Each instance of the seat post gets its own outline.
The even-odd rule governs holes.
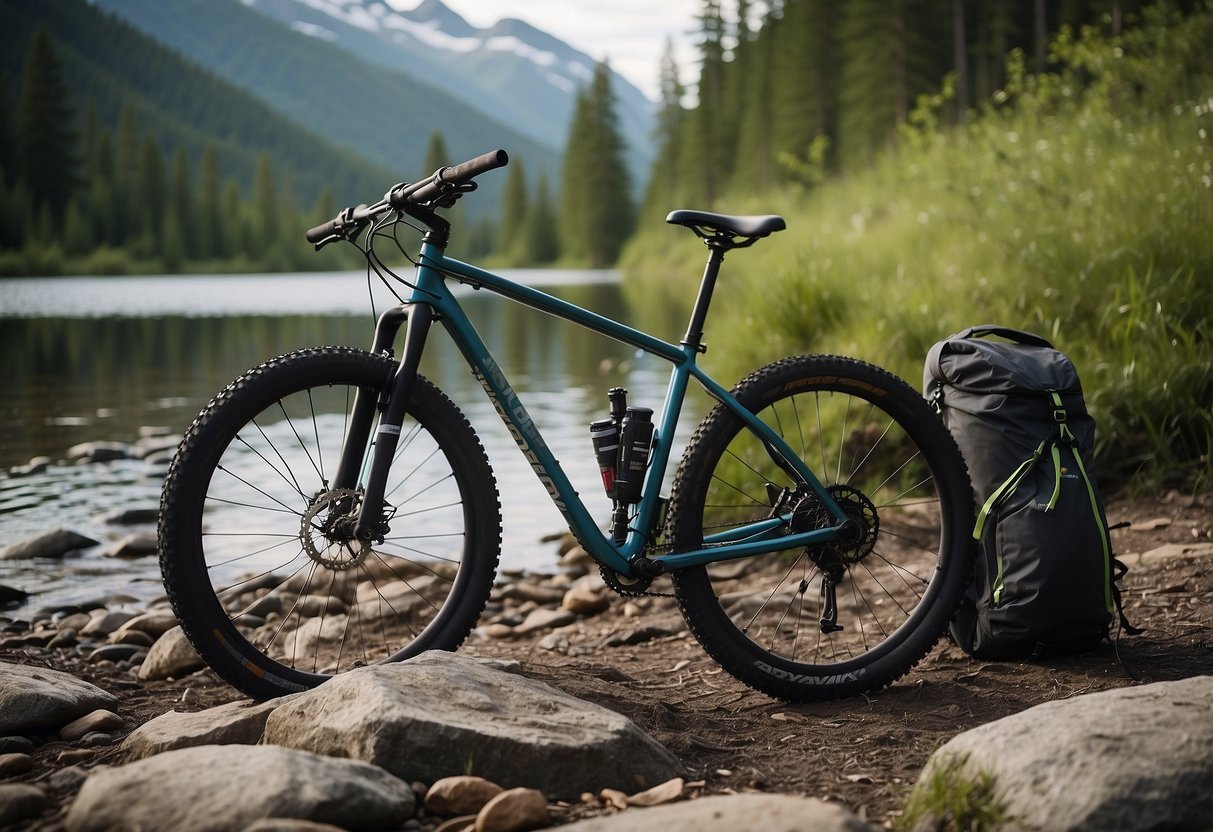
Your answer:
[[[706,351],[706,347],[702,344],[703,329],[717,278],[724,256],[724,246],[714,245],[712,240],[707,241],[710,252],[696,300],[694,305],[686,334],[680,343],[684,346],[689,346],[701,353]]]

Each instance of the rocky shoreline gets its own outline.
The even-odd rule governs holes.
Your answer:
[[[614,596],[590,570],[589,557],[568,539],[552,540],[555,562],[550,574],[506,573],[499,580],[480,624],[459,654],[427,654],[411,662],[354,671],[312,692],[255,706],[203,668],[164,601],[141,605],[122,595],[0,618],[0,828],[51,830],[101,828],[499,830],[559,825],[588,830],[636,829],[781,828],[868,829],[914,820],[916,830],[957,828],[935,805],[915,810],[916,795],[993,781],[999,816],[1016,828],[1117,829],[1198,828],[1213,812],[1213,552],[1207,497],[1178,504],[1172,520],[1144,517],[1126,557],[1139,583],[1130,591],[1130,613],[1148,634],[1120,647],[1150,685],[1117,673],[1111,649],[1066,664],[982,665],[945,644],[908,679],[863,701],[789,707],[739,687],[703,657],[668,598]],[[824,779],[806,781],[805,766],[824,769]],[[888,771],[873,770],[867,759],[887,760]],[[937,722],[920,747],[913,738]]]

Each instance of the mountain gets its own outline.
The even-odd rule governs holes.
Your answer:
[[[502,121],[559,152],[564,147],[578,89],[591,80],[596,62],[586,54],[521,20],[506,18],[485,29],[477,29],[439,0],[425,0],[412,11],[398,11],[378,0],[244,0],[252,8],[304,34],[341,47],[367,61],[402,72],[441,89],[491,117]],[[631,82],[613,72],[612,85],[622,134],[629,143],[634,172],[646,176],[653,157],[653,104]]]
[[[396,171],[394,179],[410,179],[429,172],[421,170],[428,141],[433,132],[440,131],[455,162],[501,146],[526,161],[532,171],[548,164],[554,173],[557,161],[551,147],[535,141],[510,126],[490,118],[442,91],[380,65],[363,62],[340,46],[294,31],[234,0],[93,0],[94,5],[110,12],[232,84],[240,87],[297,123],[376,164]],[[482,185],[487,193],[465,203],[474,214],[497,209],[502,177],[486,177]],[[377,193],[343,193],[333,190],[336,202],[363,201]]]
[[[380,164],[420,163],[429,134],[440,129],[453,156],[463,159],[500,145],[525,161],[532,176],[543,168],[555,182],[579,86],[589,81],[595,62],[585,54],[519,20],[505,19],[487,29],[477,29],[438,0],[427,0],[412,11],[398,12],[374,0],[91,0],[222,77],[252,92],[280,111],[325,136],[360,151]],[[635,86],[616,74],[613,79],[621,131],[629,143],[629,166],[637,190],[642,186],[652,160],[652,105]]]
[[[214,145],[221,172],[249,187],[260,153],[270,153],[278,176],[289,177],[302,204],[308,206],[322,188],[329,187],[340,201],[342,194],[376,194],[399,175],[394,167],[379,166],[302,128],[245,91],[223,81],[113,17],[79,0],[6,0],[0,4],[0,73],[19,80],[35,30],[45,28],[63,65],[64,79],[78,115],[73,127],[80,130],[89,111],[99,123],[114,131],[122,108],[129,103],[140,130],[154,134],[169,159],[177,147],[184,147],[196,164],[206,144]],[[20,86],[10,86],[11,103]]]

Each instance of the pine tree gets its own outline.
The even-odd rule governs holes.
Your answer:
[[[243,254],[248,254],[253,248],[255,243],[250,225],[246,220],[247,212],[242,202],[239,185],[235,180],[228,178],[223,186],[220,204],[221,229],[220,234],[227,249],[227,258],[237,257]]]
[[[164,215],[168,197],[163,156],[158,142],[148,133],[140,145],[138,169],[135,192],[137,214],[139,218],[137,239],[142,256],[151,256],[159,252]]]
[[[0,186],[12,186],[15,182],[17,171],[17,156],[15,130],[12,121],[12,104],[10,98],[10,79],[7,73],[0,73]]]
[[[34,35],[26,61],[24,79],[18,111],[16,141],[18,178],[25,182],[35,205],[48,207],[53,222],[61,221],[69,199],[77,185],[76,137],[71,128],[72,112],[60,62],[45,31],[40,28]]]
[[[88,201],[93,240],[97,244],[119,245],[120,210],[114,190],[115,168],[112,137],[108,129],[101,129],[93,145],[91,157],[88,161],[89,179],[89,197]]]
[[[614,263],[624,242],[632,230],[635,220],[625,159],[625,147],[619,131],[610,79],[609,67],[605,61],[597,65],[590,86],[579,92],[564,157],[561,194],[561,230],[562,254],[592,267],[602,267]]]
[[[507,258],[516,260],[522,258],[524,247],[521,233],[526,224],[530,207],[524,169],[521,159],[516,157],[510,160],[503,192],[500,219],[497,231],[496,251]]]
[[[897,125],[905,121],[918,95],[935,90],[950,61],[950,52],[933,48],[934,44],[948,43],[949,7],[940,0],[853,0],[844,7],[841,29],[843,51],[842,94],[839,130],[839,147],[845,167],[861,167],[871,162],[878,150],[890,144],[895,134]]]
[[[440,131],[434,131],[428,140],[422,170],[418,175],[418,179],[428,176],[441,167],[452,163],[443,135]]]
[[[682,126],[686,113],[683,102],[686,91],[680,79],[678,66],[675,58],[672,40],[667,37],[661,58],[659,79],[660,99],[653,139],[657,148],[644,199],[644,212],[646,216],[661,217],[677,206],[680,199],[679,161],[681,149]]]
[[[168,245],[167,232],[167,224],[170,219],[176,224],[176,232],[179,237],[178,243],[181,250],[181,259],[197,256],[197,246],[193,235],[196,228],[194,206],[195,202],[187,155],[184,147],[179,147],[174,155],[166,225],[166,250]]]
[[[684,196],[689,203],[703,208],[711,207],[721,188],[727,162],[731,160],[726,154],[722,138],[722,120],[729,116],[724,112],[723,87],[724,59],[724,23],[719,0],[703,0],[702,10],[698,18],[700,26],[700,74],[697,88],[698,104],[683,123],[680,173],[685,189]]]
[[[200,164],[198,210],[195,233],[197,250],[197,256],[203,259],[226,256],[230,251],[222,235],[221,203],[220,198],[220,177],[216,151],[213,144],[209,143],[204,148]]]
[[[131,241],[138,235],[142,220],[135,191],[135,184],[139,175],[139,132],[131,102],[127,99],[120,110],[115,142],[115,176],[113,182],[113,198],[116,209],[115,220],[118,241]]]
[[[738,46],[739,58],[732,70],[741,76],[736,114],[738,123],[734,162],[732,166],[731,187],[736,190],[764,192],[774,184],[775,176],[773,133],[773,97],[775,89],[784,79],[776,79],[774,63],[780,28],[774,24],[774,19],[768,15],[762,27],[748,41]]]
[[[522,232],[523,240],[523,262],[527,264],[540,265],[554,262],[560,257],[558,230],[558,225],[553,207],[546,174],[541,170],[536,184],[535,195],[527,215],[527,220]]]
[[[251,208],[252,214],[251,229],[252,235],[251,246],[245,250],[253,258],[264,259],[273,248],[279,236],[278,205],[278,195],[271,163],[268,153],[262,152],[258,157],[253,183]]]
[[[790,0],[784,7],[782,18],[771,26],[773,74],[771,96],[773,154],[777,160],[783,153],[802,159],[813,141],[824,135],[835,147],[837,143],[840,79],[840,59],[838,5],[828,0]]]

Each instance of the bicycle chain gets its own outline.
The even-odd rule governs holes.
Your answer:
[[[632,589],[619,582],[616,571],[599,563],[599,572],[605,584],[617,594],[623,597],[654,597],[677,598],[676,593]],[[645,555],[668,553],[674,549],[673,544],[653,544],[645,549]],[[749,524],[751,520],[744,520],[728,523],[721,523],[712,528],[721,528],[741,526]],[[654,579],[650,578],[646,587],[650,585]],[[729,545],[723,543],[718,546]]]

